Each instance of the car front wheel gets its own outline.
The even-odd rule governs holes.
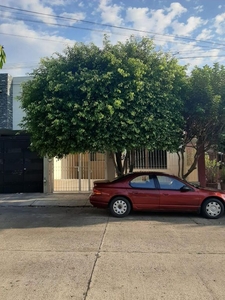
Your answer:
[[[112,215],[116,217],[121,218],[126,216],[130,213],[131,209],[131,205],[129,201],[126,198],[122,197],[115,197],[111,202],[109,208]]]
[[[210,198],[203,203],[202,208],[202,213],[204,217],[212,219],[217,219],[221,217],[224,213],[224,206],[222,202],[218,199],[214,198]]]

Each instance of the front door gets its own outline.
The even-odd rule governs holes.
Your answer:
[[[193,188],[193,190],[183,192],[180,190],[185,184],[185,183],[172,177],[165,175],[158,175],[157,178],[159,184],[160,190],[160,209],[165,210],[181,210],[179,211],[188,210],[192,210],[194,211],[198,209],[200,201],[199,197],[197,195]]]
[[[93,187],[93,181],[98,180],[105,179],[106,161],[106,157],[104,153],[82,153],[78,154],[71,154],[64,158],[59,160],[55,158],[54,161],[54,192],[78,192],[90,191]]]
[[[130,183],[131,189],[129,189],[128,196],[132,201],[134,208],[144,210],[159,210],[160,194],[159,189],[156,189],[155,183],[155,179],[152,177],[148,175],[142,175],[134,178]]]

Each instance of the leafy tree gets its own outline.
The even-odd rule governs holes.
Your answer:
[[[189,88],[184,96],[184,111],[183,113],[185,121],[185,133],[181,149],[181,158],[182,164],[181,173],[184,180],[196,167],[199,157],[210,149],[217,147],[225,131],[225,68],[217,63],[213,67],[205,66],[202,69],[198,67],[194,68],[189,78]],[[193,162],[188,171],[184,174],[184,153],[187,146],[192,147],[196,150]]]
[[[179,66],[176,60],[168,55],[154,50],[153,42],[146,38],[138,40],[132,37],[124,43],[119,42],[114,46],[105,37],[102,49],[93,44],[86,45],[78,42],[72,47],[65,50],[64,54],[58,54],[54,57],[42,59],[39,67],[32,72],[32,79],[24,84],[20,99],[26,116],[23,120],[23,126],[31,135],[33,149],[37,151],[42,155],[61,157],[70,153],[90,151],[109,151],[115,154],[115,164],[118,176],[125,171],[121,159],[121,152],[126,150],[127,158],[132,150],[141,148],[154,149],[164,149],[170,151],[175,151],[180,143],[181,131],[183,120],[180,113],[182,105],[181,96],[186,80],[184,67]]]
[[[3,65],[6,61],[6,55],[4,49],[4,48],[1,44],[0,47],[0,69],[2,69]]]

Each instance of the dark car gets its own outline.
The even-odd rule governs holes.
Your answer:
[[[95,181],[94,184],[93,191],[89,198],[92,205],[99,208],[108,208],[113,216],[118,217],[124,217],[128,215],[131,210],[136,211],[180,211],[184,212],[185,211],[202,213],[203,216],[207,218],[216,219],[222,216],[224,212],[225,198],[225,193],[219,190],[214,190],[203,188],[198,188],[175,176],[157,172],[134,172],[115,179],[111,181]]]

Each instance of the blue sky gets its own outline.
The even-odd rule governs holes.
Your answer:
[[[0,0],[0,44],[4,46],[7,56],[7,61],[0,73],[10,73],[13,76],[25,76],[38,65],[40,58],[52,55],[56,52],[62,52],[67,45],[72,46],[76,41],[86,43],[93,42],[101,47],[103,35],[107,33],[113,43],[126,40],[130,35],[147,36],[154,39],[156,47],[170,53],[176,57],[181,64],[188,64],[191,70],[195,65],[202,66],[206,64],[212,65],[215,61],[225,65],[225,0],[181,0],[177,1],[163,0],[126,0],[120,1],[112,0],[13,0]]]

